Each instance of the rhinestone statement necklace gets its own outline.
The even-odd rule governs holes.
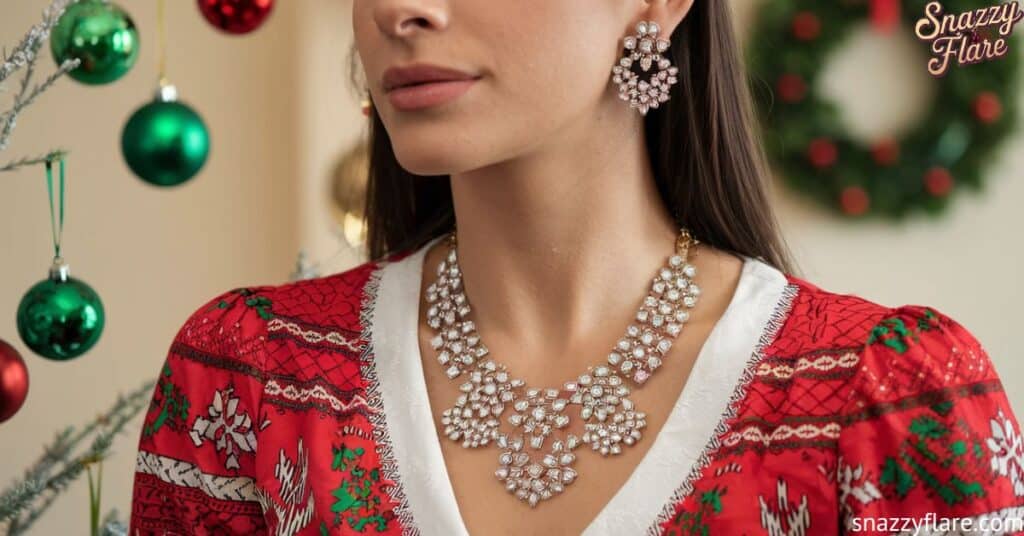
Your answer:
[[[495,444],[500,451],[496,476],[508,491],[534,508],[539,502],[558,495],[577,479],[574,450],[585,444],[605,457],[621,453],[623,445],[633,445],[641,438],[646,416],[628,397],[631,391],[627,379],[639,387],[656,371],[689,317],[688,309],[695,307],[701,289],[692,281],[697,269],[688,263],[689,249],[699,243],[686,229],[681,229],[673,253],[656,275],[636,315],[603,364],[587,367],[587,371],[558,388],[526,387],[524,380],[511,378],[506,366],[493,360],[469,316],[471,307],[464,293],[454,230],[448,238],[449,252],[437,267],[435,279],[426,290],[428,324],[435,332],[431,344],[449,379],[463,378],[455,405],[444,410],[441,420],[445,435],[467,449]],[[569,409],[576,406],[585,428],[582,437],[560,431],[570,425]],[[498,429],[503,415],[513,431],[507,433]]]

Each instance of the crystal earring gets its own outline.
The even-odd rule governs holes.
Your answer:
[[[644,117],[650,108],[658,108],[659,104],[670,100],[669,90],[677,81],[678,68],[672,65],[670,59],[661,55],[670,47],[670,40],[657,37],[661,27],[654,21],[641,21],[636,26],[636,34],[623,38],[624,55],[612,69],[612,80],[619,85],[619,96],[622,100],[629,101],[630,107],[637,109]],[[658,72],[651,75],[649,81],[640,79],[640,75],[632,70],[632,64],[637,60],[645,73],[653,66],[657,67]]]

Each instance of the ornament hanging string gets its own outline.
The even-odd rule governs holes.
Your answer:
[[[45,164],[46,172],[51,221],[51,229],[53,238],[55,253],[55,259],[61,259],[61,244],[64,224],[65,174],[65,164],[63,156],[58,157],[59,165],[59,223],[55,220],[54,207],[54,194],[52,170],[52,159],[47,159]]]
[[[167,49],[166,44],[165,13],[165,4],[164,0],[158,0],[158,9],[159,51],[160,56],[159,63],[159,86],[167,85],[166,72],[166,53]]]

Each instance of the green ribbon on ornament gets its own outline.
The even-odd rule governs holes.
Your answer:
[[[58,156],[59,164],[59,230],[54,213],[54,195],[52,169],[52,159],[48,158],[45,163],[50,210],[51,222],[51,228],[55,251],[55,258],[60,258],[61,254],[61,250],[60,252],[64,222],[65,174],[65,163],[63,155]]]

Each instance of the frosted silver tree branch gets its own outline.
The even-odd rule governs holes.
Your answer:
[[[80,60],[76,58],[64,61],[55,71],[42,82],[33,86],[31,82],[35,71],[40,49],[48,39],[52,29],[65,9],[79,0],[55,0],[42,12],[42,22],[34,24],[9,54],[5,49],[0,55],[0,91],[2,91],[4,82],[15,73],[24,69],[17,92],[9,109],[0,113],[0,152],[7,148],[19,114],[32,104],[39,95],[51,87],[60,77],[79,66]],[[0,172],[9,171],[28,165],[37,164],[46,160],[22,158],[0,166]],[[47,157],[58,156],[65,153],[51,150]]]
[[[0,532],[10,536],[24,533],[52,504],[55,496],[64,492],[85,470],[88,465],[100,462],[109,455],[113,441],[131,419],[147,407],[157,380],[147,380],[141,386],[125,395],[120,395],[107,411],[99,415],[80,430],[68,426],[57,433],[52,443],[45,446],[39,460],[25,471],[24,477],[0,492]],[[76,454],[77,447],[89,438],[93,439],[83,452]]]
[[[0,166],[0,172],[10,171],[16,168],[31,165],[41,164],[47,161],[54,161],[68,153],[68,151],[59,149],[50,152],[45,155],[36,157],[25,157],[8,163],[3,166]]]

